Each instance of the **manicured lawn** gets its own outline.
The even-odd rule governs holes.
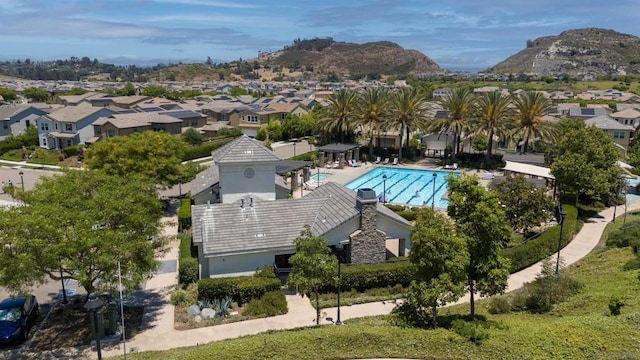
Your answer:
[[[133,353],[128,356],[132,359],[198,359],[211,358],[244,359],[342,359],[388,357],[435,359],[584,359],[608,358],[629,359],[640,357],[640,283],[637,270],[623,271],[622,266],[634,257],[630,248],[597,252],[567,270],[573,278],[580,280],[585,285],[581,292],[555,308],[549,314],[537,315],[522,312],[496,315],[487,314],[488,301],[482,300],[477,305],[477,311],[489,328],[489,337],[478,346],[446,328],[427,330],[394,326],[389,315],[351,320],[341,327],[329,325],[293,330],[272,332],[195,347],[158,352]],[[469,309],[467,304],[440,310],[442,322],[466,315]],[[608,304],[612,295],[620,297],[624,303],[621,316],[610,316]]]

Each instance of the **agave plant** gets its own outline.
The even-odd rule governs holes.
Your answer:
[[[198,300],[198,305],[201,309],[208,308],[213,308],[213,302],[208,300],[209,299],[201,299],[203,300]]]
[[[227,297],[220,299],[214,299],[211,304],[213,308],[218,316],[225,316],[229,315],[229,310],[231,309],[232,299],[231,297],[227,296]]]

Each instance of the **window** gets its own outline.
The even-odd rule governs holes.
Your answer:
[[[614,139],[625,139],[625,132],[623,131],[614,131],[613,135]]]
[[[41,125],[41,130],[46,131],[50,130],[49,129],[48,123],[44,122],[43,122],[39,125]]]
[[[115,130],[108,130],[107,133],[107,137],[114,137],[115,135]]]
[[[67,123],[65,123],[65,131],[73,131],[73,124]]]
[[[3,122],[3,129],[8,129],[8,127],[9,127],[7,122]]]
[[[58,130],[58,123],[55,123],[55,130]]]
[[[256,115],[248,115],[246,118],[248,119],[245,121],[250,122],[257,123],[258,121],[258,116]],[[244,116],[243,117],[244,119]]]
[[[288,115],[286,113],[282,113],[281,115],[281,119],[284,120],[286,119],[286,115]]]
[[[191,122],[191,126],[193,127],[197,127],[198,125],[198,120],[196,119],[192,119]]]

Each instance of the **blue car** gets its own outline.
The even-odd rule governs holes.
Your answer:
[[[28,338],[29,332],[35,320],[39,314],[39,306],[36,297],[32,295],[8,298],[0,302],[0,344],[13,343],[25,341]]]

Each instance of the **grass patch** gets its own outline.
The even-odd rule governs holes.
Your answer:
[[[354,289],[347,291],[341,292],[341,306],[346,306],[358,304],[375,302],[398,299],[404,297],[405,293],[405,288],[401,285],[397,285],[392,287],[390,287],[369,289],[363,292],[360,292]],[[327,293],[325,294],[320,294],[320,309],[324,308],[337,307],[337,293]],[[315,307],[315,301],[310,303]]]
[[[637,278],[639,270],[623,271],[623,264],[634,258],[630,248],[622,248],[596,252],[566,270],[568,275],[581,281],[584,286],[580,293],[557,305],[547,314],[534,314],[523,312],[491,315],[488,311],[489,300],[477,301],[476,311],[485,324],[479,324],[488,335],[479,343],[475,343],[451,330],[444,328],[429,330],[393,326],[389,315],[349,320],[348,324],[338,327],[329,325],[284,331],[276,331],[194,347],[157,352],[131,353],[131,359],[201,359],[206,358],[261,359],[298,359],[302,358],[325,359],[382,358],[463,359],[558,359],[562,358],[585,359],[609,358],[626,359],[637,358],[640,350],[640,283]],[[440,310],[442,320],[459,318],[468,314],[468,303]],[[611,316],[608,306],[613,294],[624,302],[620,316]]]

